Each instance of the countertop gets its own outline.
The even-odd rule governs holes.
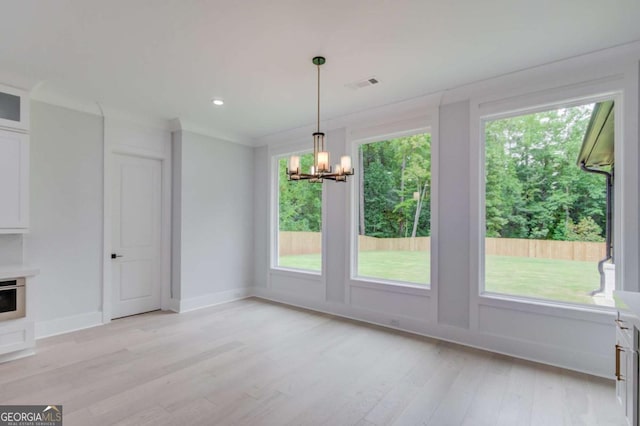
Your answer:
[[[0,279],[7,279],[25,277],[29,277],[34,276],[39,274],[39,269],[34,267],[30,265],[22,264],[14,264],[10,265],[0,265]]]

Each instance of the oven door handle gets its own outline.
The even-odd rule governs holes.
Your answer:
[[[14,285],[10,286],[0,286],[0,292],[2,291],[15,290],[19,289],[24,288],[24,285]]]

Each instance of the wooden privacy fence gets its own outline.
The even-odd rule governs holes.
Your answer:
[[[402,238],[380,238],[364,236],[359,236],[359,249],[363,251],[430,251],[430,237]]]
[[[605,257],[605,242],[591,242],[540,240],[497,238],[485,238],[486,255],[545,258],[552,259],[582,261],[598,261]],[[361,251],[430,251],[430,237],[402,238],[380,238],[364,236],[359,236],[359,247]],[[316,254],[321,252],[321,233],[313,232],[297,232],[281,231],[279,235],[279,244],[280,256],[310,254]]]
[[[321,253],[321,233],[317,232],[306,232],[284,231],[279,231],[279,255],[281,256],[296,255]]]
[[[506,238],[486,238],[486,253],[492,255],[544,258],[551,259],[582,261],[592,261],[596,262],[605,257],[605,242],[597,242],[564,241],[548,240],[512,239]]]

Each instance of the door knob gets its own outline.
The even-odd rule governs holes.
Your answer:
[[[123,257],[123,255],[119,255],[115,253],[112,253],[111,255],[111,259],[115,259],[118,258]]]

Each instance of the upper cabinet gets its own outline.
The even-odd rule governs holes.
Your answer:
[[[0,85],[0,127],[27,132],[29,128],[29,100],[26,92],[8,86]]]
[[[0,129],[0,203],[2,207],[0,211],[0,233],[23,233],[27,231],[28,223],[29,179],[29,138],[27,134],[9,131]]]
[[[29,212],[29,100],[26,91],[0,85],[0,206],[0,233],[23,233],[28,232]]]

